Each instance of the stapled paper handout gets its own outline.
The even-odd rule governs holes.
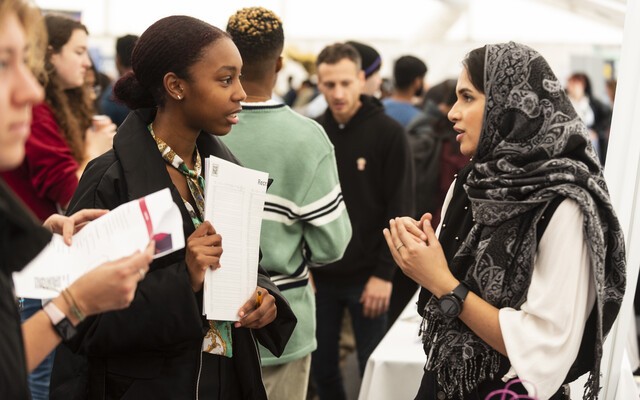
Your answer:
[[[73,237],[71,247],[63,243],[62,235],[54,234],[52,240],[37,257],[21,271],[13,274],[16,296],[31,298],[52,298],[78,278],[103,263],[109,261],[113,261],[132,254],[136,251],[143,251],[151,239],[156,241],[155,259],[184,247],[185,243],[181,214],[177,206],[173,201],[169,189],[167,188],[133,201],[123,204],[101,217],[89,223]]]
[[[208,269],[205,275],[203,302],[203,313],[211,320],[237,321],[239,308],[251,297],[256,288],[259,256],[260,233],[268,179],[267,173],[246,168],[222,159],[212,156],[205,159],[205,219],[211,222],[217,233],[221,234],[223,251],[220,261],[221,268],[214,270]]]

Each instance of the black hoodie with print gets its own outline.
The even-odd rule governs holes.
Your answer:
[[[342,259],[334,263],[313,270],[315,281],[347,284],[366,282],[372,275],[388,281],[392,280],[396,268],[381,230],[389,226],[389,219],[399,216],[412,216],[414,211],[414,195],[413,190],[414,174],[412,160],[408,143],[403,127],[385,114],[383,105],[375,98],[364,95],[360,97],[362,105],[348,123],[340,124],[335,120],[329,108],[317,120],[324,128],[335,148],[338,171],[344,199],[352,225],[352,238]]]

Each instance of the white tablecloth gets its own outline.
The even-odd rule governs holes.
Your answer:
[[[367,363],[359,394],[359,400],[411,400],[415,398],[423,375],[423,368],[426,358],[418,332],[421,320],[416,310],[416,303],[418,295],[417,292],[398,319],[371,355]],[[622,369],[618,385],[616,400],[638,399],[638,389],[633,379],[628,359],[625,354],[621,367]],[[571,399],[578,399],[582,398],[584,384],[586,380],[586,375],[571,384]]]
[[[426,360],[421,340],[418,334],[421,319],[416,310],[417,293],[371,355],[367,363],[359,395],[359,400],[387,400],[392,399],[396,400],[415,399],[423,374],[423,367]]]

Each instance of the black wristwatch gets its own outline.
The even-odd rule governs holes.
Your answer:
[[[440,297],[439,300],[439,305],[440,309],[444,316],[451,318],[455,318],[459,316],[462,310],[462,306],[469,292],[469,288],[465,284],[461,282],[453,291]]]
[[[71,339],[76,333],[76,329],[65,315],[53,302],[48,302],[43,308],[44,312],[49,318],[55,330],[62,339],[63,341],[67,341]]]

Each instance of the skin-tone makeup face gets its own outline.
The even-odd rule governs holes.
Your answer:
[[[24,29],[15,14],[10,13],[0,20],[0,170],[3,171],[15,168],[22,162],[25,152],[25,144],[29,134],[32,116],[31,111],[33,104],[42,101],[45,93],[32,74],[27,63],[29,49]]]
[[[352,60],[345,58],[334,64],[321,63],[318,67],[317,75],[318,75],[319,88],[325,97],[335,120],[339,123],[345,124],[353,117],[361,105],[360,96],[363,90],[364,84],[364,74]]]
[[[485,95],[476,88],[474,86],[469,78],[466,68],[461,71],[459,76],[456,88],[457,100],[449,112],[448,117],[454,124],[454,128],[458,133],[456,139],[460,144],[460,150],[462,154],[471,157],[475,155],[479,142],[483,124],[483,119],[486,100]]]
[[[238,122],[238,114],[242,109],[240,102],[246,98],[246,94],[240,82],[240,73],[242,66],[242,61],[239,51],[230,38],[224,38],[215,42],[204,50],[203,57],[189,68],[190,80],[182,82],[185,92],[183,113],[188,114],[186,119],[192,123],[197,130],[201,129],[216,135],[224,135],[230,132],[232,126]]]
[[[79,87],[83,85],[86,73],[91,66],[91,62],[88,53],[88,37],[86,32],[81,29],[75,29],[72,33],[67,43],[61,48],[59,52],[51,55],[50,61],[54,67],[59,77],[64,89],[70,89]]]

